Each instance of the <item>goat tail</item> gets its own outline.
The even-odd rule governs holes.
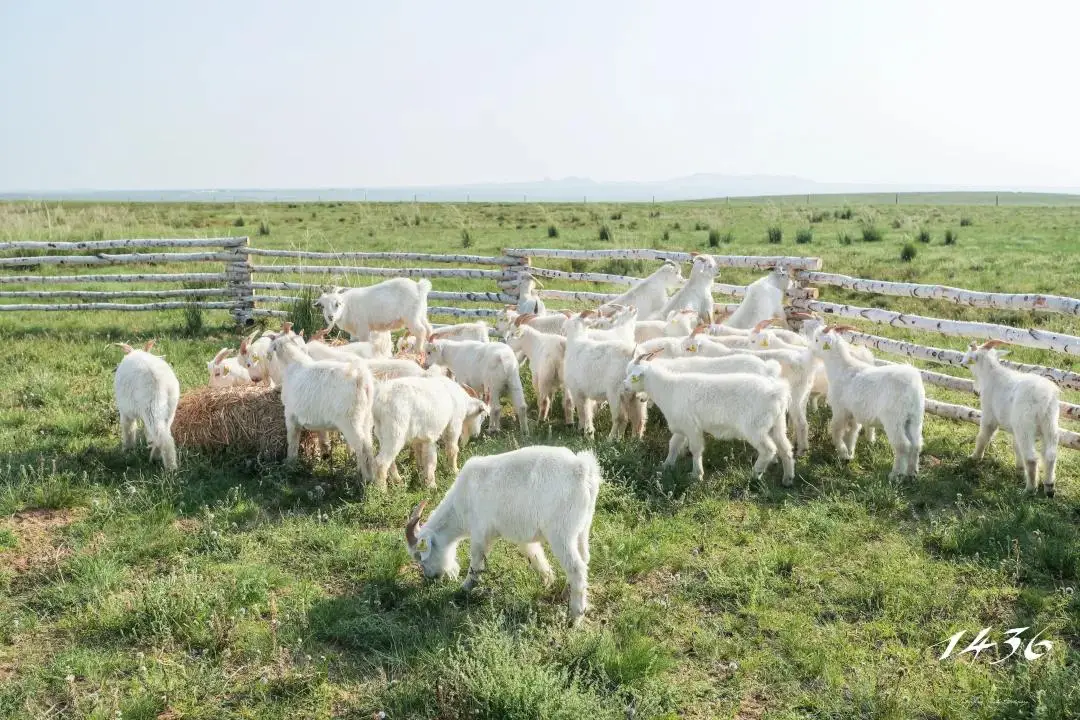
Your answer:
[[[604,481],[602,470],[598,460],[592,450],[584,450],[576,453],[581,482],[588,492],[588,495],[594,505],[599,491],[599,487]]]

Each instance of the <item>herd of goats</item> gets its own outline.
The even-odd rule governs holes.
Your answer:
[[[404,528],[408,549],[427,577],[458,577],[456,547],[463,538],[471,537],[466,590],[476,583],[493,539],[499,536],[517,544],[547,584],[554,578],[540,542],[546,540],[568,576],[571,622],[585,614],[590,527],[602,474],[593,452],[538,445],[496,455],[471,457],[458,471],[458,449],[480,432],[483,421],[500,430],[502,397],[508,394],[523,435],[530,431],[520,372],[521,363],[529,364],[541,422],[547,421],[553,397],[561,390],[565,421],[592,436],[596,403],[607,403],[611,416],[610,437],[643,436],[649,407],[658,407],[671,433],[665,466],[672,466],[688,448],[695,477],[702,478],[705,435],[748,442],[758,453],[752,470],[759,477],[778,458],[785,486],[793,483],[796,456],[808,452],[807,407],[823,399],[831,409],[831,436],[840,459],[851,459],[863,426],[871,443],[880,428],[895,454],[890,479],[918,474],[925,395],[921,374],[909,364],[877,364],[868,349],[853,345],[814,315],[785,314],[784,299],[791,277],[781,266],[749,285],[736,311],[715,321],[711,287],[719,269],[714,258],[698,253],[685,280],[679,265],[671,261],[597,309],[576,313],[547,311],[527,276],[517,305],[499,311],[494,328],[478,321],[433,328],[426,315],[430,281],[396,278],[364,288],[335,288],[317,298],[327,327],[307,340],[286,322],[281,330],[243,339],[235,358],[224,348],[208,365],[211,387],[265,383],[280,388],[290,459],[298,457],[301,430],[315,431],[326,449],[329,431],[339,431],[356,457],[361,477],[381,489],[398,476],[395,458],[409,444],[425,485],[435,485],[436,447],[439,439],[456,478],[437,508],[421,523],[423,503],[414,508]],[[1037,441],[1041,441],[1044,493],[1054,496],[1059,391],[1049,379],[1003,367],[997,340],[969,347],[964,358],[981,398],[982,417],[973,455],[978,460],[998,427],[1012,433],[1018,470],[1034,492],[1038,475]],[[141,351],[126,345],[114,381],[124,449],[133,447],[140,420],[151,452],[170,470],[178,465],[171,429],[180,386],[171,367],[148,346]],[[326,340],[334,327],[351,337],[351,343]],[[800,331],[771,325],[799,320]],[[394,348],[389,332],[406,329]]]

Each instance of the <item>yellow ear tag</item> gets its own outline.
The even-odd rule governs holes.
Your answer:
[[[223,366],[222,370],[223,374],[224,375],[228,375],[230,371],[228,366]]]
[[[762,346],[764,347],[768,347],[769,346],[769,342],[767,338],[763,338],[762,342]]]
[[[831,349],[831,344],[827,342],[823,344],[823,349],[827,351]]]
[[[428,551],[429,547],[428,540],[425,538],[418,541],[416,548],[418,552],[424,552]]]

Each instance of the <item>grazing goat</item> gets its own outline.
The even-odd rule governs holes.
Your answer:
[[[486,566],[486,557],[494,540],[500,537],[517,544],[547,586],[555,579],[540,542],[545,539],[566,573],[570,590],[569,619],[572,625],[579,623],[587,608],[587,582],[589,559],[589,534],[602,475],[596,458],[590,450],[575,453],[564,447],[533,446],[486,457],[474,456],[467,461],[438,506],[421,525],[424,502],[413,508],[405,528],[406,546],[411,557],[419,563],[425,578],[457,578],[460,570],[456,557],[457,544],[466,537],[470,538],[470,564],[463,588],[468,591],[475,587]]]
[[[1055,495],[1055,472],[1058,439],[1059,389],[1053,382],[1043,377],[1006,368],[998,360],[1007,353],[993,349],[1005,343],[992,340],[979,346],[972,342],[964,356],[963,362],[970,370],[974,378],[975,388],[980,397],[982,416],[972,458],[977,461],[982,459],[987,445],[999,427],[1012,433],[1017,470],[1024,475],[1026,491],[1036,491],[1038,472],[1037,440],[1042,443],[1043,474],[1043,488],[1048,498]]]
[[[268,360],[268,353],[271,340],[269,337],[259,337],[257,332],[248,337],[242,339],[237,357],[238,361],[247,371],[252,382],[260,382],[270,379],[270,368]]]
[[[138,422],[141,422],[151,458],[160,457],[164,468],[170,472],[178,467],[176,448],[171,430],[180,394],[179,383],[173,370],[162,357],[149,353],[155,343],[151,339],[141,351],[123,343],[116,343],[125,353],[115,372],[114,387],[115,400],[119,413],[122,447],[126,452],[136,444]]]

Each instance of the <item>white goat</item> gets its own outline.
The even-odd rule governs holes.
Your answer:
[[[517,312],[523,314],[529,314],[542,315],[546,313],[545,305],[539,296],[537,289],[544,287],[535,277],[527,272],[519,274]]]
[[[248,337],[242,339],[237,357],[238,361],[247,371],[252,382],[261,382],[265,380],[273,381],[270,376],[270,366],[268,360],[268,353],[271,340],[269,337],[257,337],[257,332]]]
[[[682,280],[681,268],[677,263],[667,260],[659,269],[634,284],[625,292],[600,306],[599,311],[604,314],[618,306],[635,306],[638,310],[638,317],[642,320],[650,320],[666,317],[659,314],[668,300],[667,288],[676,287]]]
[[[419,339],[419,344],[421,348],[432,330],[427,318],[427,295],[431,288],[431,282],[424,278],[417,282],[406,278],[393,278],[368,287],[347,289],[341,288],[322,294],[314,304],[321,309],[328,329],[339,327],[351,336],[352,340],[368,340],[372,331],[390,331],[405,327]]]
[[[171,430],[179,398],[179,383],[173,370],[162,357],[149,353],[155,343],[151,339],[142,350],[135,350],[129,344],[117,343],[125,353],[115,372],[114,387],[115,400],[119,413],[122,448],[126,451],[132,449],[136,442],[138,423],[141,422],[152,461],[157,455],[166,470],[175,470],[178,466],[176,449]]]
[[[807,415],[807,405],[817,377],[824,369],[808,347],[762,350],[750,350],[746,351],[758,359],[780,363],[781,378],[788,383],[791,394],[788,416],[791,425],[794,429],[796,440],[796,455],[801,456],[809,452],[809,425]],[[867,433],[873,433],[873,426],[870,426]]]
[[[365,359],[390,358],[392,354],[392,340],[389,332],[383,331],[372,331],[369,336],[370,340],[336,344],[326,342],[326,336],[331,329],[323,328],[312,335],[307,344],[320,343],[326,345],[339,352]]]
[[[921,447],[925,392],[921,376],[913,366],[897,364],[876,367],[852,356],[848,342],[840,336],[839,330],[853,329],[847,326],[836,326],[825,330],[817,327],[811,341],[812,354],[824,362],[829,381],[828,402],[832,409],[831,432],[834,444],[841,459],[849,460],[853,457],[861,425],[874,423],[883,428],[894,452],[894,462],[889,479],[918,474]]]
[[[578,414],[579,427],[588,437],[594,434],[594,400],[607,400],[611,413],[611,425],[609,439],[619,439],[629,420],[632,435],[638,438],[643,437],[647,416],[647,405],[639,401],[634,393],[626,391],[622,385],[627,364],[634,358],[635,345],[631,340],[614,333],[604,337],[593,336],[584,326],[587,314],[583,313],[568,322],[563,377],[566,389]]]
[[[375,382],[366,362],[356,358],[343,362],[330,360],[316,361],[309,356],[299,336],[291,332],[287,324],[284,332],[272,338],[270,352],[271,362],[280,364],[283,376],[281,398],[284,408],[288,447],[286,456],[291,460],[297,459],[301,429],[319,431],[338,430],[356,456],[359,474],[364,481],[371,481],[374,476],[374,461],[371,444],[372,422],[372,405],[375,393]],[[378,487],[385,489],[385,482],[377,483]]]
[[[467,421],[477,417],[481,420],[490,411],[484,402],[451,380],[437,376],[399,378],[377,383],[373,408],[374,433],[380,447],[375,459],[376,482],[385,484],[388,471],[393,467],[395,459],[406,444],[411,444],[426,487],[435,487],[436,451],[435,442],[442,438],[447,458],[454,473],[458,471],[458,450],[464,430],[466,442],[472,431],[472,425],[465,431]],[[395,480],[398,475],[394,467]]]
[[[575,453],[564,447],[532,446],[501,454],[470,458],[426,523],[420,523],[424,502],[414,508],[404,529],[409,554],[419,563],[426,578],[446,577],[456,579],[460,570],[456,557],[458,543],[470,536],[470,563],[464,586],[466,592],[474,588],[486,566],[486,556],[494,540],[500,537],[517,544],[547,586],[555,579],[540,542],[545,539],[566,573],[570,591],[569,620],[576,625],[587,610],[587,579],[590,556],[589,534],[602,475],[594,453],[586,451]]]
[[[207,365],[209,376],[209,387],[219,388],[250,384],[252,380],[248,371],[237,358],[230,358],[226,357],[232,352],[230,348],[222,348]]]
[[[485,400],[491,405],[491,428],[498,432],[501,428],[501,415],[500,398],[505,392],[509,394],[523,434],[528,434],[527,408],[520,377],[519,365],[513,350],[503,343],[491,343],[472,341],[437,340],[427,345],[426,367],[436,364],[449,368],[458,382],[476,388],[483,388]]]
[[[485,322],[474,322],[453,324],[435,328],[429,336],[429,340],[439,339],[472,340],[483,342],[489,342],[491,328]],[[410,334],[405,334],[398,340],[397,349],[399,353],[410,353],[417,352],[419,348],[416,343],[416,338]]]
[[[980,396],[982,416],[972,458],[977,461],[982,459],[987,445],[999,427],[1012,433],[1016,467],[1025,476],[1025,486],[1028,491],[1036,491],[1038,474],[1037,440],[1042,442],[1043,486],[1047,498],[1055,495],[1055,473],[1058,437],[1059,389],[1053,382],[1046,378],[1005,368],[998,360],[1007,353],[993,349],[1005,343],[992,339],[978,347],[973,341],[962,359],[974,377],[975,388]]]
[[[538,404],[538,418],[542,423],[547,421],[553,396],[563,387],[563,373],[567,339],[563,336],[539,332],[524,322],[506,334],[505,341],[515,353],[527,357],[531,370],[532,381]],[[565,424],[573,424],[573,404],[568,392],[563,391],[563,405]],[[524,314],[521,318],[529,317]]]
[[[667,318],[674,311],[685,309],[696,310],[702,323],[711,323],[713,310],[712,282],[718,274],[718,266],[714,258],[708,255],[701,254],[694,256],[690,275],[685,285],[676,292],[663,306],[659,313],[659,317]]]
[[[651,356],[645,355],[628,364],[623,384],[628,391],[647,394],[662,412],[672,433],[664,466],[672,466],[687,444],[693,457],[693,475],[700,480],[704,475],[702,457],[705,446],[705,432],[719,439],[741,439],[752,444],[758,454],[753,472],[760,477],[778,454],[782,465],[784,485],[791,485],[794,477],[794,462],[791,445],[786,436],[786,417],[791,398],[787,384],[775,378],[745,373],[715,374],[673,372],[662,363],[650,363]]]
[[[685,309],[672,312],[666,320],[636,320],[634,328],[634,336],[635,342],[640,343],[660,337],[683,337],[689,334],[698,324],[698,316],[696,310]]]
[[[735,328],[751,328],[764,320],[769,320],[773,318],[786,319],[783,307],[784,297],[790,283],[790,276],[785,268],[778,264],[772,272],[748,285],[744,296],[735,312],[725,319],[722,324]]]

